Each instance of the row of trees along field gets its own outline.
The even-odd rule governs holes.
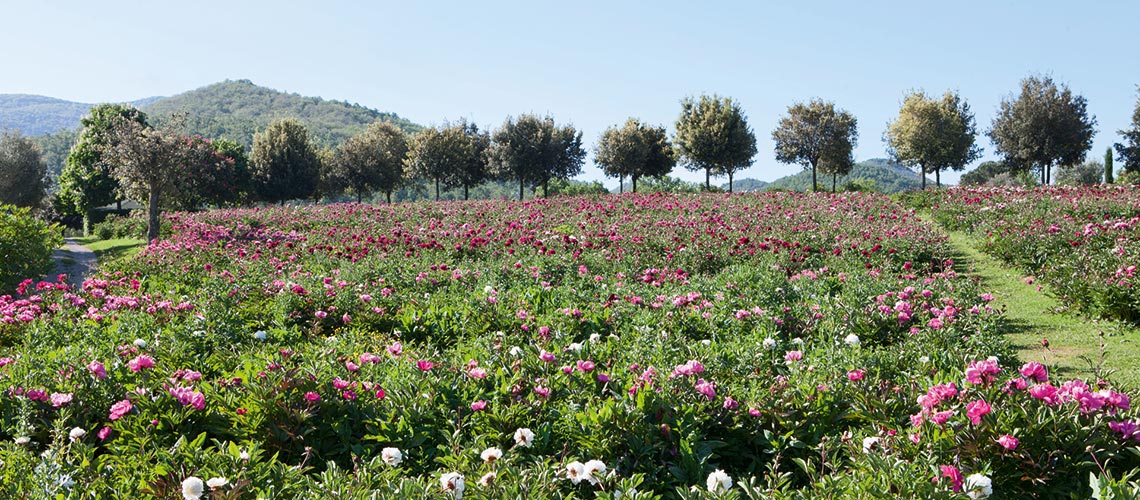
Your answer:
[[[579,174],[586,156],[581,132],[548,116],[523,115],[509,118],[492,133],[464,121],[432,127],[410,136],[394,125],[378,122],[334,148],[319,147],[302,124],[294,119],[279,119],[254,135],[249,155],[240,143],[185,135],[183,121],[175,115],[154,127],[144,112],[125,105],[107,104],[94,107],[81,122],[82,128],[67,157],[52,204],[58,213],[82,215],[86,232],[91,211],[126,197],[146,203],[152,222],[162,208],[184,209],[352,195],[358,200],[382,192],[390,203],[393,192],[413,182],[428,182],[439,200],[441,190],[462,189],[465,200],[472,188],[489,180],[516,183],[520,200],[527,185],[548,195],[551,181],[563,181]],[[756,154],[756,139],[738,102],[726,97],[704,95],[683,100],[672,140],[663,126],[646,124],[634,118],[604,131],[595,147],[595,162],[623,187],[627,176],[636,192],[639,178],[663,178],[679,163],[690,171],[705,173],[705,189],[710,189],[710,177],[728,176],[730,192],[735,173],[751,165]],[[1096,120],[1088,114],[1085,99],[1047,77],[1024,78],[1019,95],[1004,99],[987,133],[1003,161],[998,165],[982,165],[986,171],[1040,175],[1041,183],[1050,183],[1052,166],[1078,164],[1090,148]],[[904,98],[897,118],[890,123],[883,139],[893,160],[918,170],[925,188],[925,174],[933,174],[939,185],[942,170],[960,170],[980,156],[974,117],[967,102],[953,91],[936,98],[916,89]],[[858,136],[856,117],[827,101],[818,99],[791,105],[772,133],[777,161],[798,164],[812,171],[812,190],[819,190],[817,173],[837,178],[850,172]],[[0,202],[29,206],[45,198],[45,163],[34,143],[14,132],[0,134]],[[1140,172],[1140,100],[1129,129],[1120,131],[1125,141],[1114,146],[1126,173]]]

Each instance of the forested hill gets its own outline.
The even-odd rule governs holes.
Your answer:
[[[409,132],[419,130],[419,126],[393,113],[382,112],[356,104],[282,92],[258,86],[247,80],[228,80],[170,97],[150,98],[127,103],[143,109],[155,122],[174,113],[185,113],[189,130],[207,137],[229,139],[250,146],[255,131],[262,129],[276,118],[295,117],[307,126],[311,135],[325,145],[336,146],[374,121],[389,121]],[[23,135],[36,136],[78,129],[82,118],[93,105],[40,96],[17,94],[0,94],[0,129],[19,130]]]
[[[34,136],[57,132],[62,130],[75,129],[79,127],[80,118],[84,116],[93,105],[89,103],[74,102],[45,96],[21,94],[0,94],[0,129],[19,130],[23,135]],[[138,107],[143,107],[159,99],[155,97],[127,103]]]
[[[920,178],[916,172],[902,165],[896,164],[884,159],[871,159],[855,164],[849,176],[840,176],[837,181],[837,188],[841,189],[846,184],[856,180],[873,182],[876,190],[886,193],[893,193],[920,188],[921,184]],[[811,187],[811,170],[805,170],[798,173],[778,179],[765,186],[766,190],[779,189],[801,191],[808,191]],[[819,174],[817,179],[820,189],[831,190],[832,176]],[[934,180],[928,177],[927,181],[928,185],[934,185]]]
[[[186,113],[188,129],[207,137],[231,139],[249,146],[256,131],[265,128],[274,118],[295,117],[305,124],[311,134],[324,145],[336,146],[374,121],[388,121],[409,132],[417,131],[421,127],[393,113],[382,112],[356,104],[282,92],[258,86],[247,80],[228,80],[157,101],[144,109],[153,118],[165,117],[173,113]]]

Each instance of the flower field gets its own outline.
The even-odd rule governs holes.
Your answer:
[[[960,188],[940,191],[930,201],[935,218],[948,228],[967,230],[985,238],[985,251],[1044,280],[1061,301],[1091,316],[1140,323],[1140,291],[1134,287],[1137,258],[1140,251],[1140,194],[1130,186],[1118,187],[1098,185],[1078,187],[1052,187],[1029,190],[1014,188]]]
[[[0,492],[2,498],[819,498],[1008,498],[1089,496],[1091,483],[1116,483],[1140,464],[1140,427],[1128,396],[1103,381],[1057,380],[1046,365],[1019,362],[1003,339],[1004,315],[989,293],[955,267],[941,229],[888,198],[871,194],[764,193],[728,195],[627,195],[530,201],[289,207],[168,214],[169,236],[74,289],[60,283],[27,282],[0,302]],[[1095,232],[1124,231],[1098,220]]]

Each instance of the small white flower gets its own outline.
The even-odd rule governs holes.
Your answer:
[[[710,346],[711,344],[711,340],[709,339],[704,339],[700,341],[703,346]]]
[[[480,477],[479,484],[484,487],[489,487],[493,483],[496,478],[496,474],[494,472],[490,472]]]
[[[207,486],[212,489],[220,488],[228,483],[227,479],[223,477],[213,477],[206,481]]]
[[[31,439],[29,438],[31,437],[23,436],[19,436],[21,437],[16,437],[14,440],[15,444],[19,445],[23,445],[29,443]]]
[[[182,489],[182,494],[185,500],[198,500],[203,495],[205,484],[200,478],[194,476],[190,476],[183,481],[181,485]]]
[[[144,340],[140,338],[136,338],[133,342],[134,346],[140,349],[145,349],[147,346],[147,342]]]
[[[567,348],[568,350],[576,352],[581,350],[583,346],[581,345],[583,344],[575,342],[568,345]]]
[[[239,453],[239,459],[245,461],[249,460],[250,456],[248,452],[244,450]]]
[[[267,333],[263,330],[258,330],[253,335],[256,340],[261,341],[265,341],[267,337]]]
[[[61,475],[58,480],[59,486],[65,489],[71,489],[75,484],[75,482],[70,475]]]
[[[993,493],[992,484],[992,480],[988,477],[979,473],[975,473],[965,478],[964,485],[964,490],[971,499],[977,500],[986,499]]]
[[[575,461],[566,465],[566,477],[571,480],[574,485],[579,484],[585,477],[584,465],[581,462]]]
[[[535,435],[529,428],[518,428],[514,434],[514,439],[517,446],[526,447],[532,447]]]
[[[797,345],[801,347],[804,343],[803,339],[799,337],[797,337],[792,339],[792,343]]]
[[[595,485],[599,484],[600,480],[604,478],[607,469],[605,464],[598,460],[589,460],[583,466],[584,478],[588,480],[591,484]]]
[[[462,474],[455,472],[451,472],[441,475],[440,480],[441,486],[445,492],[449,493],[457,500],[461,499],[465,488],[464,477]]]
[[[860,345],[860,339],[857,335],[852,333],[848,335],[844,338],[844,342],[849,346],[856,347]]]
[[[523,354],[523,350],[518,346],[513,346],[509,351],[509,353],[513,356],[518,357],[522,355]]]
[[[777,346],[777,342],[773,338],[769,337],[762,342],[763,347],[770,350],[774,350]]]
[[[923,356],[919,358],[919,361],[924,364],[926,364],[930,362],[930,360],[929,356]]]
[[[880,439],[879,437],[872,437],[865,437],[862,442],[862,448],[864,453],[870,453],[879,445]]]
[[[712,493],[716,493],[719,491],[728,491],[733,486],[733,480],[722,469],[716,469],[715,471],[709,474],[706,483],[708,491]]]
[[[387,447],[382,450],[381,455],[382,459],[387,465],[395,467],[402,463],[403,457],[402,453],[398,448],[392,447]]]
[[[600,334],[594,333],[590,335],[589,340],[590,343],[595,344],[599,343],[601,338]]]
[[[494,287],[490,285],[486,285],[483,290],[485,294],[489,295],[495,292],[495,291]]]
[[[75,427],[69,433],[69,437],[71,442],[76,442],[80,440],[85,436],[86,432],[83,428]]]
[[[483,461],[488,464],[492,463],[496,461],[502,457],[502,452],[500,448],[494,447],[490,447],[484,450],[483,450],[480,456]]]

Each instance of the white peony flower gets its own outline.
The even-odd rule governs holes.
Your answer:
[[[496,461],[502,457],[502,452],[500,448],[494,447],[490,447],[482,451],[480,455],[481,459],[486,463],[490,464]]]
[[[245,461],[249,460],[250,458],[248,451],[242,450],[239,454],[239,459]]]
[[[792,339],[792,343],[797,345],[801,347],[804,343],[803,339],[799,337],[797,337]]]
[[[518,428],[514,434],[514,439],[517,446],[526,447],[532,447],[535,435],[529,428]]]
[[[19,436],[21,437],[16,437],[14,440],[15,444],[19,445],[23,445],[29,443],[31,439],[29,438],[31,437],[23,436]]]
[[[849,346],[856,347],[860,345],[860,340],[857,335],[852,333],[848,335],[844,338],[844,342]]]
[[[864,453],[871,453],[880,442],[880,438],[872,436],[864,438],[862,442],[862,448]]]
[[[584,465],[581,462],[575,461],[566,465],[566,475],[575,485],[581,482],[585,477]]]
[[[568,350],[576,352],[581,350],[583,346],[579,343],[575,342],[570,344],[567,347]]]
[[[85,436],[86,432],[83,428],[75,427],[69,433],[69,437],[71,442],[76,442],[80,440]]]
[[[777,346],[777,342],[773,338],[769,337],[762,342],[763,347],[769,350],[774,350]]]
[[[134,346],[140,349],[145,349],[147,346],[147,342],[144,340],[140,338],[136,338],[133,342]]]
[[[265,341],[267,337],[267,333],[263,330],[258,330],[253,335],[256,340],[261,341]]]
[[[600,480],[603,479],[607,469],[605,464],[598,460],[589,460],[583,466],[584,478],[588,480],[591,484],[595,485],[599,484]]]
[[[700,341],[703,346],[710,346],[711,344],[711,340],[709,339],[703,339]]]
[[[185,500],[198,500],[203,494],[205,485],[203,481],[199,478],[191,475],[182,482],[182,494]]]
[[[595,344],[599,343],[601,338],[600,334],[594,333],[590,335],[589,339],[590,343]]]
[[[440,478],[441,485],[444,491],[450,493],[454,499],[461,500],[465,488],[464,477],[462,474],[455,472],[451,472],[442,475]]]
[[[716,493],[722,491],[728,491],[733,486],[733,480],[722,469],[716,469],[715,471],[709,474],[706,483],[708,491],[712,493]]]
[[[513,346],[509,351],[509,353],[513,356],[518,357],[522,356],[523,352],[523,350],[518,346]]]
[[[223,477],[213,477],[206,481],[207,486],[212,489],[220,488],[228,483],[227,479]]]
[[[979,473],[975,473],[965,478],[964,483],[964,489],[966,493],[970,498],[975,500],[986,499],[993,493],[992,484],[992,480],[988,477]]]
[[[392,447],[387,447],[382,450],[381,455],[382,459],[387,465],[395,467],[402,463],[403,457],[402,453],[398,448]]]
[[[486,285],[483,290],[485,294],[489,295],[495,292],[495,291],[494,287],[490,285]]]
[[[489,487],[493,483],[496,478],[496,474],[493,472],[489,472],[480,478],[479,484],[484,487]]]

